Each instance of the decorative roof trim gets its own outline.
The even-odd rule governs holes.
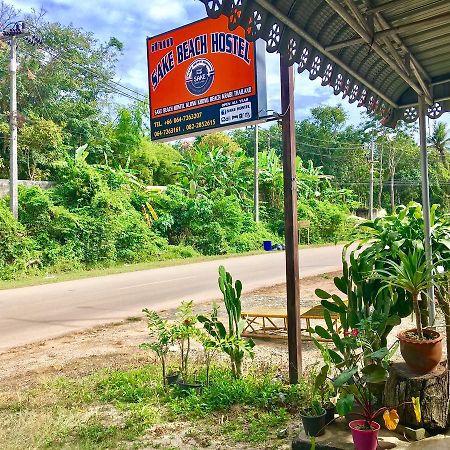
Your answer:
[[[287,16],[267,0],[199,0],[204,4],[209,17],[214,18],[224,15],[228,17],[229,21],[228,28],[233,30],[240,26],[245,30],[246,40],[254,41],[261,37],[266,43],[266,50],[270,53],[278,52],[286,58],[289,65],[298,64],[298,73],[308,70],[310,80],[320,77],[323,85],[332,87],[334,95],[342,95],[351,103],[357,102],[358,107],[365,107],[368,112],[375,112],[382,117],[381,121],[384,125],[394,128],[399,119],[409,123],[417,120],[418,114],[416,106],[401,107],[381,92],[362,76],[358,74],[304,31]],[[450,110],[450,101],[439,101],[428,107],[428,117],[434,119],[440,117],[443,112]]]

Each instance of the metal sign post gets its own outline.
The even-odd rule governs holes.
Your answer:
[[[426,136],[426,106],[424,96],[418,96],[419,104],[419,129],[421,156],[421,169],[422,191],[422,202],[424,226],[424,239],[426,260],[431,268],[432,262],[431,228],[430,209],[429,182],[428,167],[428,158]],[[428,296],[429,322],[430,326],[434,326],[436,314],[435,307],[434,289],[432,285],[427,292]]]
[[[254,218],[255,222],[259,222],[259,135],[258,126],[259,125],[255,124],[255,138],[254,161]]]

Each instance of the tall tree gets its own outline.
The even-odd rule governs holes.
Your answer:
[[[447,153],[450,149],[450,138],[449,133],[444,122],[438,122],[434,124],[433,131],[431,135],[428,140],[431,147],[435,149],[438,153],[442,163],[444,167],[448,168]]]
[[[112,80],[118,55],[122,47],[121,43],[113,38],[105,43],[98,42],[92,34],[70,26],[47,22],[44,13],[39,11],[28,16],[16,15],[13,20],[25,19],[33,27],[37,28],[43,39],[43,45],[35,48],[22,39],[18,43],[18,66],[17,81],[18,111],[21,119],[19,127],[23,124],[29,125],[35,120],[43,119],[48,120],[63,128],[63,139],[65,144],[74,147],[89,143],[91,157],[100,159],[108,148],[109,139],[105,132],[110,121],[106,107],[110,105],[113,95],[111,87],[108,83]],[[0,110],[9,111],[9,79],[7,72],[9,54],[7,49],[0,49]],[[0,156],[8,160],[8,146],[3,144]],[[4,5],[0,3],[0,15]]]

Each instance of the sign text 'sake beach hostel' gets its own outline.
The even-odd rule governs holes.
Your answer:
[[[228,28],[228,19],[223,17],[218,19],[205,19],[155,37],[147,38],[151,120],[151,136],[153,140],[172,140],[177,137],[184,137],[201,133],[207,130],[240,126],[247,122],[256,122],[262,116],[266,115],[266,99],[264,49],[258,49],[244,38],[244,31],[240,28],[230,32]]]

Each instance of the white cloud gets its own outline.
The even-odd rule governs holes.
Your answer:
[[[178,0],[170,0],[170,2],[166,0],[152,0],[149,7],[148,11],[148,15],[150,19],[157,21],[169,21],[170,23],[177,22],[186,22],[187,16],[186,1]],[[141,2],[138,3],[142,4]]]

